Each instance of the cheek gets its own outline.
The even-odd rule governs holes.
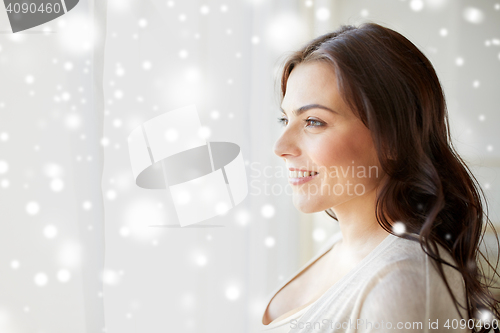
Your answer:
[[[372,155],[370,151],[370,147],[367,143],[364,137],[350,133],[338,133],[337,133],[326,136],[316,142],[309,147],[309,154],[318,166],[329,168],[333,166],[338,166],[336,167],[353,165],[352,161],[354,161],[354,165],[363,165],[368,161],[372,160]]]
[[[371,166],[378,166],[376,155],[371,138],[369,130],[363,127],[342,131],[336,131],[317,140],[308,147],[310,156],[318,167],[328,170],[329,173],[336,169],[333,167],[336,166],[338,171],[354,169],[359,171],[361,167],[367,170]],[[351,178],[351,172],[347,178]]]

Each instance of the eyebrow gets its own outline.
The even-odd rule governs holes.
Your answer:
[[[336,114],[339,114],[339,112],[333,110],[325,106],[318,104],[310,104],[303,106],[294,111],[294,114],[297,116],[311,109],[317,108],[326,110]],[[280,106],[281,111],[286,115],[286,113],[282,107]]]

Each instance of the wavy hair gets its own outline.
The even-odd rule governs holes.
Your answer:
[[[378,224],[388,232],[399,237],[412,238],[410,233],[419,235],[417,239],[427,255],[431,257],[452,298],[459,314],[458,306],[465,309],[469,318],[475,318],[484,310],[490,311],[495,318],[500,318],[499,301],[492,292],[494,279],[488,281],[480,257],[493,272],[494,278],[499,277],[497,270],[498,260],[494,266],[479,249],[487,224],[491,226],[499,246],[498,235],[483,208],[481,197],[485,195],[475,177],[452,145],[444,93],[433,66],[423,53],[411,42],[396,31],[372,22],[364,22],[357,27],[350,25],[342,25],[335,31],[317,37],[289,56],[285,62],[281,74],[281,99],[285,97],[287,81],[292,70],[301,63],[320,61],[331,65],[337,78],[338,89],[345,102],[371,132],[381,166],[388,176],[381,186],[376,203],[376,213]],[[467,304],[461,305],[451,290],[443,270],[443,265],[448,265],[459,271],[463,277]],[[390,221],[403,221],[407,231],[405,235],[394,234]],[[437,244],[443,246],[453,257],[455,264],[446,261],[439,255]],[[332,210],[328,209],[326,214],[337,220]]]

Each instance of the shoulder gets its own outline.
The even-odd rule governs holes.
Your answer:
[[[391,235],[387,236],[392,240],[376,258],[378,266],[389,271],[395,271],[404,274],[410,271],[421,276],[425,275],[434,277],[438,273],[433,260],[424,250],[418,240],[411,240]],[[452,265],[456,265],[456,263],[448,251],[442,246],[438,244],[438,253],[441,258]],[[461,277],[460,273],[451,267],[447,266],[442,266],[446,268],[445,273],[451,278]]]
[[[392,235],[388,235],[393,238],[392,241],[376,259],[374,264],[378,267],[375,271],[375,281],[374,285],[384,282],[390,281],[400,288],[407,286],[421,287],[426,289],[445,288],[445,284],[441,277],[435,261],[424,251],[419,241],[409,240]],[[463,279],[461,273],[452,267],[446,265],[442,265],[445,276],[451,287],[460,289],[463,285]],[[446,249],[440,245],[438,245],[439,256],[445,261],[452,265],[456,265],[455,261]],[[414,288],[413,292],[419,292],[422,290]]]
[[[396,323],[410,321],[427,323],[429,319],[438,318],[460,318],[453,301],[447,290],[443,281],[431,259],[423,250],[419,242],[401,238],[391,235],[394,239],[373,262],[373,274],[364,287],[359,319],[383,320]],[[444,271],[453,293],[458,300],[463,301],[464,291],[461,274],[453,268],[445,266]],[[440,248],[439,253],[446,261],[453,260],[446,254],[444,248]]]
[[[412,281],[416,278],[420,280],[425,277],[428,272],[427,269],[428,259],[419,242],[417,241],[406,239],[390,234],[387,240],[383,241],[384,245],[382,249],[374,249],[379,252],[373,257],[368,265],[372,274],[371,284],[375,285],[382,281],[393,280],[405,280],[410,276]]]
[[[372,276],[367,282],[364,289],[364,294],[363,309],[366,315],[376,315],[380,318],[380,314],[391,314],[399,316],[402,309],[407,313],[411,313],[417,315],[421,315],[421,309],[425,309],[428,273],[426,269],[426,260],[425,253],[419,253],[419,243],[406,240],[395,240],[387,249],[376,258],[372,264],[375,268]]]

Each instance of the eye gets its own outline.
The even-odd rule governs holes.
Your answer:
[[[278,123],[282,125],[282,126],[286,126],[288,123],[288,119],[284,117],[280,117],[278,118],[277,119]]]
[[[307,127],[320,127],[325,125],[325,123],[321,121],[315,119],[309,118],[304,120],[307,124],[306,128]]]

